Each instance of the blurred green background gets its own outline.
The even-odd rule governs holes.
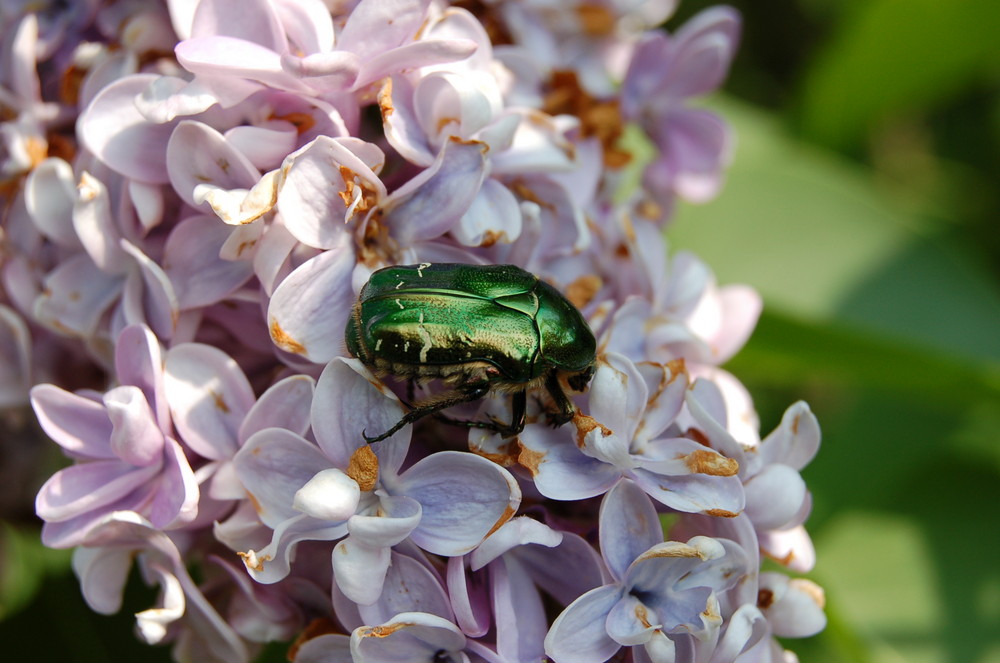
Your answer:
[[[818,549],[818,565],[810,577],[825,588],[830,625],[820,637],[786,643],[806,662],[996,663],[1000,659],[1000,198],[1000,4],[994,0],[744,0],[732,3],[744,14],[744,39],[725,94],[712,102],[736,127],[739,140],[735,161],[721,197],[708,205],[683,208],[668,236],[673,249],[693,249],[713,267],[721,283],[748,282],[763,294],[766,309],[752,341],[727,367],[745,381],[755,398],[765,433],[776,425],[784,408],[799,397],[809,402],[823,426],[824,440],[818,457],[804,472],[816,504],[808,526]],[[713,4],[686,0],[678,19]]]
[[[816,505],[808,525],[818,549],[818,566],[809,576],[825,588],[830,625],[819,637],[787,643],[805,663],[1000,663],[1000,181],[1000,4],[995,0],[743,0],[732,3],[744,13],[745,36],[726,91],[710,102],[736,126],[740,144],[722,196],[706,206],[683,206],[668,235],[672,249],[692,249],[712,265],[721,283],[750,283],[765,296],[765,312],[749,345],[728,366],[754,394],[765,433],[778,424],[783,409],[799,398],[809,402],[823,426],[824,440],[819,456],[804,472]],[[40,550],[28,514],[20,513],[0,534],[0,641],[37,661],[168,660],[167,652],[138,645],[131,637],[132,611],[148,607],[152,595],[132,581],[125,611],[115,617],[95,616],[83,604],[64,552]],[[713,1],[683,0],[670,29]]]

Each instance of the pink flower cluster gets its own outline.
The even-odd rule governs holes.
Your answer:
[[[447,3],[442,0],[83,0],[0,7],[0,87],[3,205],[0,311],[0,405],[31,404],[43,429],[72,462],[44,484],[35,502],[45,545],[72,549],[83,595],[96,612],[116,612],[132,563],[162,589],[158,604],[136,615],[140,636],[150,643],[171,643],[177,660],[248,662],[266,641],[288,641],[296,663],[423,661],[596,663],[600,661],[746,663],[796,660],[774,638],[810,636],[824,627],[822,590],[808,580],[760,570],[764,555],[797,573],[811,569],[815,555],[803,525],[812,503],[799,472],[819,449],[819,425],[805,403],[792,404],[778,428],[762,439],[749,393],[722,365],[745,343],[760,313],[760,298],[746,286],[717,286],[709,268],[690,252],[668,253],[664,235],[676,200],[707,201],[719,190],[734,140],[721,118],[693,104],[723,81],[739,39],[740,17],[729,7],[707,9],[670,34],[660,29],[676,2],[504,0]],[[405,386],[376,376],[346,352],[343,331],[357,292],[376,268],[422,262],[516,264],[550,282],[581,310],[599,340],[596,373],[570,424],[547,427],[543,395],[529,399],[528,424],[517,437],[452,427],[429,418],[368,446],[361,432],[387,430],[403,416]],[[468,418],[509,418],[509,396],[491,395],[469,409]],[[640,163],[636,144],[655,156]]]

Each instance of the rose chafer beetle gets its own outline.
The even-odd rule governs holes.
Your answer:
[[[375,271],[360,292],[345,330],[348,351],[375,372],[418,381],[440,379],[451,389],[414,405],[398,423],[378,436],[364,438],[370,443],[387,438],[407,424],[450,407],[477,400],[492,392],[512,393],[512,418],[509,424],[491,418],[489,422],[459,421],[436,415],[451,424],[492,430],[507,438],[521,432],[525,426],[526,392],[544,385],[557,411],[549,413],[549,423],[559,426],[572,419],[575,408],[563,389],[563,381],[574,391],[584,391],[595,370],[596,340],[580,312],[557,290],[534,275],[512,265],[483,265],[442,263],[416,265],[392,266]]]

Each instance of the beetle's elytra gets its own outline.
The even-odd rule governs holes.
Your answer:
[[[374,272],[360,293],[345,331],[348,351],[377,373],[418,380],[441,379],[453,389],[416,405],[388,431],[366,440],[371,443],[388,437],[407,424],[455,405],[476,400],[495,390],[513,395],[511,423],[463,421],[442,418],[452,424],[493,430],[506,437],[518,434],[525,426],[526,391],[544,385],[558,410],[548,417],[557,426],[570,420],[576,410],[562,388],[563,378],[573,390],[583,391],[594,372],[596,345],[594,335],[578,310],[558,291],[534,275],[512,265],[480,265],[449,263],[391,266]]]

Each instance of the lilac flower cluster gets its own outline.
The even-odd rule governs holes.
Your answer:
[[[691,103],[721,84],[739,39],[739,16],[726,6],[703,11],[671,34],[657,28],[674,10],[675,1],[419,0],[82,0],[1,4],[0,87],[3,192],[0,404],[32,406],[43,430],[73,461],[43,485],[35,502],[45,545],[71,549],[84,596],[95,612],[116,612],[132,564],[161,591],[158,604],[136,615],[139,633],[148,643],[171,643],[177,660],[247,662],[268,641],[294,641],[289,657],[299,663],[426,661],[587,663],[601,661],[739,663],[796,660],[774,638],[810,636],[824,627],[822,591],[809,581],[760,570],[763,556],[797,572],[811,569],[815,556],[803,524],[812,505],[800,472],[818,450],[820,429],[806,404],[792,404],[777,429],[761,439],[750,396],[735,377],[719,367],[743,345],[758,318],[761,300],[749,287],[716,285],[708,266],[688,252],[668,253],[663,234],[676,200],[707,201],[719,190],[734,140],[720,117]],[[528,424],[514,439],[425,420],[367,446],[361,432],[387,430],[403,416],[402,385],[375,376],[345,351],[343,332],[355,295],[373,271],[386,265],[424,262],[513,263],[541,276],[578,305],[599,339],[596,374],[569,425],[547,427],[544,397],[529,399]],[[473,405],[468,418],[505,417],[509,398],[497,394]]]

